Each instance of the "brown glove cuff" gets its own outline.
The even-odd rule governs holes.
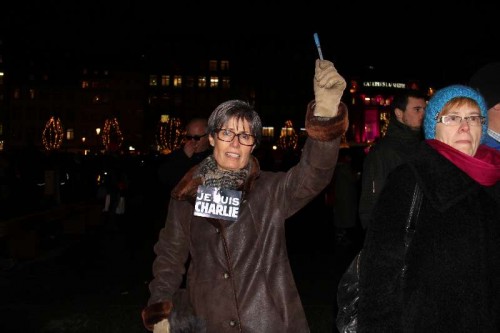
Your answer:
[[[155,303],[150,305],[143,309],[141,314],[142,316],[143,323],[146,329],[152,332],[155,324],[161,321],[166,318],[168,318],[171,312],[173,306],[171,301],[164,301],[166,302]]]
[[[342,102],[339,104],[337,116],[331,118],[327,118],[314,116],[315,101],[311,101],[308,105],[305,123],[305,127],[307,131],[308,136],[319,141],[330,141],[336,139],[347,131],[349,123],[347,106]]]

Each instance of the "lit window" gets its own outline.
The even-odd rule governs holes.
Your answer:
[[[182,85],[182,76],[178,75],[175,75],[173,81],[174,88],[175,87],[181,87]]]
[[[74,138],[74,130],[71,128],[70,128],[66,130],[66,139],[69,140],[73,140]]]
[[[161,85],[164,86],[169,86],[170,84],[170,76],[168,75],[162,75],[161,78]]]
[[[82,82],[82,88],[85,89],[89,87],[89,82],[85,80],[83,81]]]
[[[29,96],[31,100],[35,99],[35,89],[31,88],[30,90],[29,88]]]
[[[149,85],[152,86],[157,86],[158,82],[156,81],[158,80],[157,75],[150,75],[149,80]]]
[[[220,65],[222,71],[229,70],[229,61],[227,60],[221,60]]]
[[[228,89],[226,88],[230,88],[230,78],[228,77],[223,77],[222,80],[222,87]]]
[[[19,99],[20,97],[20,89],[18,88],[17,87],[14,91],[13,95],[14,99]]]
[[[274,137],[274,127],[270,126],[265,126],[263,127],[262,128],[262,136],[267,137]]]
[[[198,79],[198,87],[201,88],[205,88],[207,86],[207,82],[206,77],[202,76],[199,76]]]
[[[210,60],[209,63],[209,71],[217,71],[217,60]]]
[[[215,88],[218,87],[219,80],[218,77],[214,76],[211,76],[210,79],[210,86],[211,88]]]

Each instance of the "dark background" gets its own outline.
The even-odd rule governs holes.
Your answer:
[[[201,3],[162,1],[111,1],[28,1],[4,4],[1,20],[5,39],[10,45],[20,49],[52,50],[56,49],[126,56],[132,54],[153,52],[169,40],[181,39],[190,41],[190,51],[194,53],[214,41],[225,41],[234,47],[234,52],[250,62],[269,65],[257,67],[270,72],[276,67],[308,65],[317,56],[312,33],[319,32],[324,57],[335,62],[340,72],[354,75],[374,67],[388,75],[429,80],[437,86],[453,83],[465,82],[476,69],[486,63],[500,58],[498,29],[494,25],[496,11],[491,4],[485,4],[480,1],[457,1],[452,4],[440,5],[430,1],[387,3],[378,1],[363,4],[356,2],[324,2],[300,1],[296,4],[286,3],[279,4],[244,1],[231,4],[214,1]]]

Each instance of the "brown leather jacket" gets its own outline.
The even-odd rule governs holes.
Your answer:
[[[284,221],[302,208],[324,189],[330,181],[336,164],[341,134],[345,132],[348,123],[346,106],[342,104],[336,117],[324,120],[312,115],[314,105],[312,101],[308,106],[306,125],[308,136],[299,163],[287,172],[273,172],[261,171],[256,158],[250,159],[251,167],[249,176],[246,182],[238,220],[234,222],[194,216],[193,196],[199,183],[193,176],[195,170],[191,169],[173,191],[166,223],[154,248],[157,256],[153,265],[154,278],[149,285],[151,295],[147,305],[170,305],[173,296],[180,286],[185,268],[184,264],[190,252],[191,258],[187,282],[191,304],[197,317],[205,319],[207,332],[254,332],[262,333],[309,332],[308,324],[294,280],[287,253]]]

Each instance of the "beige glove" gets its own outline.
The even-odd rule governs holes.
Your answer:
[[[314,111],[314,115],[320,117],[333,117],[337,115],[339,104],[345,88],[346,88],[346,81],[337,71],[334,66],[333,63],[327,60],[321,60],[317,59],[315,68],[314,87],[315,101],[316,105]]]
[[[163,319],[163,320],[154,325],[153,333],[170,333],[170,325],[168,319]]]

